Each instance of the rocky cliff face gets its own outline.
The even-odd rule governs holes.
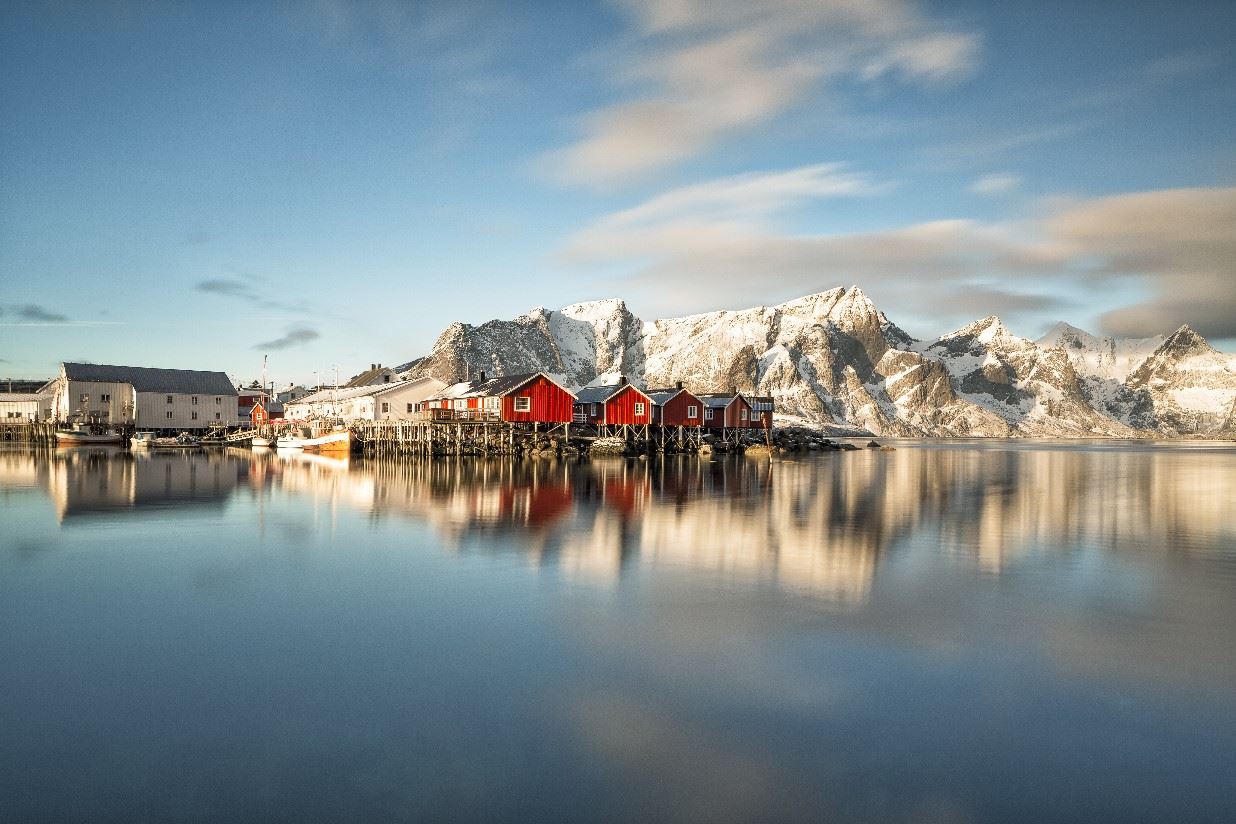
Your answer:
[[[916,342],[891,322],[858,287],[834,289],[778,305],[642,322],[619,299],[582,303],[555,310],[538,308],[510,321],[494,320],[479,326],[454,323],[442,333],[429,355],[406,364],[408,376],[430,375],[451,383],[483,370],[492,375],[544,370],[576,388],[607,374],[623,373],[649,387],[683,381],[696,392],[737,390],[774,397],[779,413],[815,423],[864,428],[876,434],[958,436],[1127,436],[1149,433],[1172,435],[1230,431],[1236,414],[1236,359],[1217,352],[1186,326],[1167,338],[1128,340],[1097,337],[1063,323],[1037,342],[1014,335],[995,317],[985,318],[931,342]]]

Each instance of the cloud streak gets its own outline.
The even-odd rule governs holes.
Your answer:
[[[282,336],[266,342],[256,344],[253,349],[261,351],[276,351],[288,349],[308,343],[319,338],[321,334],[315,330],[303,327],[292,327]]]
[[[824,182],[838,167],[814,166],[759,178],[730,178],[669,191],[634,207],[603,217],[570,238],[560,255],[567,264],[626,263],[636,267],[632,279],[669,310],[697,304],[702,291],[723,305],[764,303],[843,283],[862,282],[892,309],[920,318],[960,318],[962,312],[1037,312],[1068,307],[1076,294],[1089,291],[1112,308],[1102,319],[1105,332],[1142,336],[1167,331],[1187,322],[1207,336],[1236,338],[1236,188],[1163,190],[1087,200],[1058,206],[1041,218],[1016,223],[940,220],[864,233],[791,235],[769,226],[769,218],[829,192]],[[1125,306],[1111,303],[1139,288],[1152,296],[1146,302]],[[871,188],[858,177],[855,193]]]
[[[634,29],[634,44],[624,56],[617,80],[629,90],[620,101],[585,116],[580,139],[541,158],[541,167],[566,184],[610,185],[678,163],[698,154],[726,136],[752,128],[802,104],[812,93],[844,80],[870,84],[890,77],[927,86],[949,82],[968,73],[978,60],[979,36],[930,19],[903,0],[823,0],[811,3],[788,3],[777,0],[629,0],[623,3]]]
[[[12,317],[19,323],[42,324],[54,324],[69,323],[69,318],[62,314],[54,312],[36,304],[22,304],[16,305],[0,306],[0,317]]]

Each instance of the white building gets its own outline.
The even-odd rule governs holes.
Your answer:
[[[53,397],[51,393],[0,393],[0,423],[12,423],[18,421],[37,421],[50,419]]]
[[[415,418],[415,404],[446,387],[442,381],[427,377],[404,381],[397,381],[392,383],[323,390],[286,404],[284,416],[290,420],[307,420],[323,418],[341,418],[348,421],[405,420]]]
[[[85,417],[107,424],[135,424],[138,428],[156,430],[203,430],[213,426],[235,426],[238,422],[237,391],[225,373],[219,372],[73,363],[63,363],[59,377],[55,382],[51,413],[56,420],[65,421]]]

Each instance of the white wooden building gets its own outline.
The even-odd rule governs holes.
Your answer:
[[[19,421],[25,422],[47,420],[51,417],[53,395],[49,393],[0,393],[0,423],[13,423]]]
[[[55,383],[51,414],[56,420],[65,421],[84,417],[108,424],[135,424],[139,429],[189,431],[204,430],[214,426],[235,426],[238,422],[237,391],[226,374],[222,372],[72,363],[65,362]]]
[[[290,420],[308,420],[326,418],[340,418],[346,421],[405,420],[414,419],[416,404],[447,386],[437,379],[425,377],[406,381],[397,381],[392,383],[322,390],[286,404],[284,418]]]

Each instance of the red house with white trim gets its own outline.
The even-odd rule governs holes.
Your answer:
[[[651,389],[647,393],[653,400],[653,423],[666,427],[702,427],[704,423],[704,405],[700,398],[685,389],[680,381],[675,388]]]
[[[711,429],[734,428],[743,429],[752,427],[752,409],[748,401],[741,394],[736,393],[721,393],[703,394],[698,396],[704,405],[704,416],[703,427]]]
[[[619,425],[647,425],[653,422],[654,401],[651,396],[629,383],[624,376],[618,384],[585,387],[576,394],[574,421],[596,426]]]
[[[488,379],[482,374],[478,380],[452,385],[420,402],[418,409],[444,419],[485,419],[516,423],[571,423],[576,396],[544,373],[539,372]]]

